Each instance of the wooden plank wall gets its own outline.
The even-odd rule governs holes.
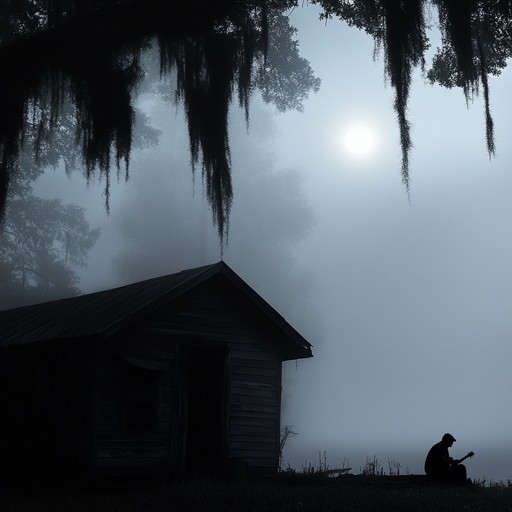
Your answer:
[[[281,374],[281,359],[278,352],[275,331],[269,323],[248,306],[246,301],[235,288],[226,287],[226,283],[212,280],[197,287],[172,304],[172,308],[166,308],[153,315],[147,326],[152,332],[177,339],[181,343],[207,343],[228,346],[229,350],[228,431],[228,456],[245,459],[251,467],[264,472],[272,472],[277,469],[278,461],[280,422]]]

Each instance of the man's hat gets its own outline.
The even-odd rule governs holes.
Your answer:
[[[445,433],[442,438],[443,441],[451,441],[456,442],[456,440],[453,435],[452,435],[449,433]]]

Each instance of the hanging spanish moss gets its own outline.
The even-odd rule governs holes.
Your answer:
[[[490,105],[490,97],[488,80],[486,59],[480,35],[480,31],[477,29],[478,55],[480,63],[480,75],[483,91],[485,110],[486,140],[489,156],[495,156],[494,128],[494,123],[491,112]]]
[[[231,50],[229,42],[213,33],[205,36],[196,41],[183,43],[180,54],[173,64],[177,67],[178,87],[175,98],[184,101],[188,127],[192,166],[194,170],[201,152],[203,157],[203,180],[206,186],[207,197],[213,208],[214,219],[218,227],[219,235],[223,238],[232,200],[232,189],[230,173],[230,159],[229,140],[227,131],[229,103],[234,72],[230,55]]]
[[[411,81],[412,70],[419,64],[424,65],[424,54],[426,47],[425,25],[423,11],[423,4],[421,0],[405,0],[398,2],[394,0],[383,0],[384,13],[386,22],[384,45],[386,57],[386,70],[390,78],[391,83],[395,90],[395,100],[394,105],[398,118],[402,151],[402,180],[409,190],[409,153],[412,145],[410,131],[410,126],[406,113]]]
[[[374,0],[344,1],[318,0],[324,9],[323,17],[327,19],[336,16],[344,20],[350,25],[363,29],[375,39],[376,51],[382,47],[384,51],[385,61],[385,72],[395,92],[394,108],[397,115],[402,153],[402,163],[401,168],[402,180],[408,192],[410,185],[409,156],[412,145],[410,125],[407,115],[407,108],[413,69],[418,66],[424,67],[424,55],[428,45],[423,0]]]
[[[439,6],[440,14],[440,24],[443,36],[448,42],[434,59],[433,66],[428,75],[431,82],[438,82],[448,87],[457,86],[462,88],[468,102],[478,93],[481,85],[483,92],[487,149],[490,157],[495,154],[494,127],[490,105],[489,75],[499,75],[512,55],[511,41],[512,37],[512,3],[508,0],[491,0],[487,2],[464,2],[463,6],[456,7],[447,2]],[[451,17],[453,21],[446,20],[442,17]]]
[[[437,11],[438,23],[442,36],[442,45],[435,56],[431,67],[426,74],[429,80],[447,87],[461,87],[468,103],[482,88],[485,108],[486,144],[490,157],[495,154],[494,127],[490,105],[488,74],[498,75],[512,55],[512,2],[508,0],[315,0],[324,10],[322,17],[326,19],[337,17],[367,32],[375,39],[376,47],[384,49],[385,71],[395,91],[394,107],[398,118],[402,156],[402,179],[408,189],[410,184],[409,169],[409,155],[412,145],[409,122],[407,116],[407,107],[412,73],[415,67],[425,68],[424,54],[430,45],[427,35],[428,24],[425,14],[427,8],[432,7]]]
[[[244,109],[247,122],[249,117],[249,98],[253,81],[252,69],[255,58],[264,54],[263,45],[257,50],[260,39],[252,17],[248,16],[229,27],[215,27],[193,39],[178,41],[160,36],[159,41],[161,60],[161,69],[164,74],[176,68],[177,80],[176,101],[184,104],[188,127],[192,167],[193,172],[202,156],[202,175],[207,197],[212,209],[214,222],[216,224],[221,242],[227,242],[229,216],[233,195],[231,177],[231,168],[228,126],[229,107],[231,103],[233,90],[237,87],[239,104]]]
[[[222,246],[227,240],[230,210],[233,197],[228,122],[230,104],[236,97],[249,122],[249,96],[256,87],[261,90],[265,101],[273,102],[280,111],[300,107],[310,90],[318,90],[319,82],[312,73],[308,63],[299,57],[297,45],[292,42],[293,29],[284,19],[283,11],[303,4],[297,0],[233,0],[178,2],[163,0],[32,0],[24,2],[5,2],[0,7],[0,66],[2,70],[0,85],[0,210],[4,204],[11,178],[16,171],[27,133],[36,141],[34,158],[38,159],[64,124],[74,126],[74,140],[79,148],[87,180],[98,173],[105,184],[105,202],[108,210],[112,167],[127,178],[133,137],[134,112],[132,100],[144,74],[140,55],[156,41],[160,56],[162,74],[177,72],[176,101],[183,104],[187,118],[192,169],[201,166],[203,183]],[[448,87],[461,87],[468,102],[482,90],[485,105],[486,143],[490,157],[495,153],[494,128],[490,105],[489,75],[498,75],[512,55],[512,0],[310,0],[323,8],[323,18],[337,17],[365,31],[375,39],[376,49],[383,49],[385,74],[394,90],[394,108],[397,116],[402,154],[401,176],[408,191],[410,186],[411,128],[407,113],[413,71],[426,68],[425,54],[430,44],[426,34],[430,20],[426,13],[437,13],[437,23],[441,31],[442,44],[426,74],[427,79]],[[63,116],[74,116],[74,123],[63,123]]]
[[[227,240],[227,229],[232,197],[231,168],[228,129],[228,116],[233,90],[238,89],[238,100],[248,117],[253,65],[255,58],[263,59],[265,45],[261,40],[262,8],[245,8],[217,21],[215,15],[202,24],[192,23],[188,29],[178,26],[179,18],[171,22],[169,9],[163,9],[156,18],[146,19],[137,11],[124,19],[125,24],[113,23],[105,14],[99,22],[95,17],[96,29],[93,34],[88,25],[76,24],[73,20],[60,27],[56,12],[47,18],[51,31],[38,33],[30,39],[18,41],[0,51],[0,60],[6,79],[0,83],[0,97],[4,114],[0,119],[0,144],[1,160],[0,207],[4,204],[10,176],[14,174],[26,131],[36,129],[36,159],[45,144],[49,144],[58,130],[64,105],[70,102],[73,106],[75,118],[75,141],[81,148],[82,162],[88,180],[98,170],[105,183],[104,193],[107,211],[109,207],[111,169],[114,160],[118,176],[122,167],[127,179],[131,149],[134,112],[131,102],[136,88],[143,76],[140,61],[141,52],[149,47],[154,36],[158,38],[163,73],[177,70],[178,79],[177,100],[184,103],[188,124],[193,170],[201,159],[206,193],[222,244]]]
[[[3,69],[7,71],[0,85],[0,95],[3,113],[7,110],[9,114],[0,119],[0,144],[2,159],[2,175],[5,179],[4,194],[1,199],[5,199],[9,178],[16,168],[18,157],[28,130],[37,130],[35,159],[39,159],[43,144],[49,144],[61,125],[64,105],[69,101],[74,107],[76,133],[75,140],[81,148],[83,166],[89,179],[96,168],[100,173],[108,175],[111,165],[111,155],[113,153],[118,170],[123,162],[127,172],[132,139],[133,111],[131,104],[131,96],[138,79],[140,70],[136,58],[130,58],[129,65],[117,59],[105,61],[89,53],[90,49],[83,51],[78,47],[71,50],[68,46],[66,54],[58,56],[58,51],[34,55],[33,48],[27,49],[31,54],[17,53],[20,62],[13,62],[11,66],[4,64]],[[109,193],[108,185],[105,190],[107,206]]]

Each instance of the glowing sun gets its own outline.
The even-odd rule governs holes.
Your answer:
[[[362,156],[370,154],[373,150],[375,146],[375,138],[372,130],[364,126],[354,126],[349,128],[344,135],[343,141],[344,147],[347,151],[354,155],[358,155]]]

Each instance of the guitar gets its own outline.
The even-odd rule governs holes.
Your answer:
[[[456,460],[454,460],[452,464],[455,465],[462,463],[465,459],[470,458],[474,456],[474,452],[472,451],[470,451],[464,456],[460,459]]]

